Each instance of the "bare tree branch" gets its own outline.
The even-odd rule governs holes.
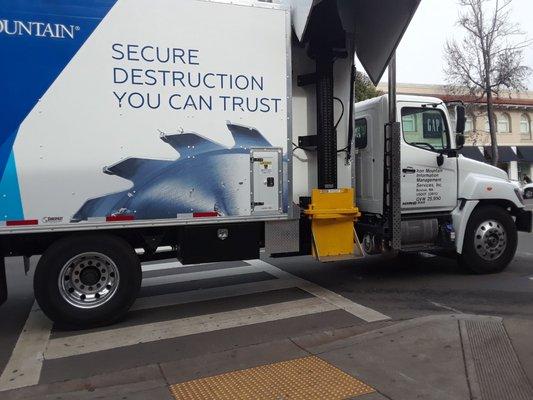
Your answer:
[[[512,0],[458,0],[461,10],[458,17],[457,24],[464,31],[464,36],[460,41],[454,40],[448,40],[444,49],[446,64],[444,71],[446,75],[449,91],[454,94],[469,94],[479,104],[482,100],[486,106],[486,113],[488,120],[493,164],[498,164],[497,138],[493,107],[493,96],[499,96],[504,88],[508,92],[525,90],[528,77],[532,70],[523,63],[523,50],[528,46],[532,45],[533,41],[526,38],[519,26],[511,21],[511,10]]]

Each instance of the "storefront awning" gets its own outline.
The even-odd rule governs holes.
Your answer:
[[[520,161],[520,159],[513,149],[509,146],[498,146],[499,160],[499,162],[505,162]],[[492,151],[490,146],[485,146],[484,148],[486,157],[489,161],[491,158]]]
[[[486,161],[482,153],[478,147],[476,146],[467,146],[462,148],[459,152],[459,153],[468,158],[470,158],[479,161],[484,162]]]
[[[518,154],[520,158],[520,161],[531,162],[533,162],[533,146],[519,146],[521,147],[517,147]]]

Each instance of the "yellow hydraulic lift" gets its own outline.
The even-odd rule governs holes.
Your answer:
[[[311,218],[312,242],[312,248],[313,254],[320,262],[327,262],[359,258],[363,256],[363,252],[355,231],[354,224],[357,219],[360,215],[358,208],[354,206],[354,190],[351,188],[343,188],[339,189],[313,189],[312,193],[311,202],[308,209],[303,212]]]

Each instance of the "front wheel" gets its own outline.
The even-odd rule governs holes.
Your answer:
[[[517,246],[517,230],[513,219],[509,213],[500,207],[494,206],[481,206],[475,209],[471,216],[466,229],[462,253],[459,257],[459,261],[462,267],[471,272],[478,274],[487,274],[500,272],[506,268],[513,258],[515,254]]]
[[[87,235],[68,237],[61,239],[50,246],[40,259],[34,275],[34,291],[36,299],[43,312],[52,320],[61,326],[72,328],[87,328],[110,324],[124,316],[135,300],[140,288],[142,273],[139,259],[130,245],[120,238],[104,234],[100,235]]]

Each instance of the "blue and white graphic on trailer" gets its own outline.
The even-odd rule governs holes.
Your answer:
[[[288,123],[287,83],[290,76],[287,60],[288,10],[271,5],[250,6],[192,0],[99,1],[89,3],[75,0],[54,2],[9,0],[0,6],[0,52],[10,55],[8,62],[1,65],[2,76],[13,77],[2,81],[2,111],[9,117],[0,119],[1,157],[0,220],[37,219],[41,223],[64,224],[120,214],[132,215],[137,219],[174,218],[196,212],[217,211],[222,216],[250,216],[249,147],[275,147],[287,151]]]
[[[83,0],[58,0],[53,2],[34,0],[3,0],[0,4],[0,50],[3,60],[0,64],[0,108],[2,116],[0,120],[0,188],[1,198],[0,219],[23,219],[23,214],[15,159],[12,150],[20,125],[100,22],[117,0],[104,0],[88,3]]]
[[[175,161],[134,158],[128,158],[106,168],[105,173],[122,177],[133,182],[133,187],[125,191],[107,195],[87,201],[73,217],[73,221],[81,221],[102,215],[134,214],[137,219],[154,219],[175,218],[177,214],[187,215],[192,211],[211,211],[224,216],[231,216],[249,214],[248,203],[243,209],[238,198],[239,192],[247,195],[251,188],[242,181],[232,179],[236,174],[244,177],[242,171],[246,174],[250,161],[250,148],[273,147],[256,129],[232,124],[228,122],[228,128],[236,142],[232,148],[227,148],[195,133],[182,133],[170,135],[162,135],[161,139],[177,151],[181,157]],[[192,190],[183,190],[183,188],[195,188]]]

